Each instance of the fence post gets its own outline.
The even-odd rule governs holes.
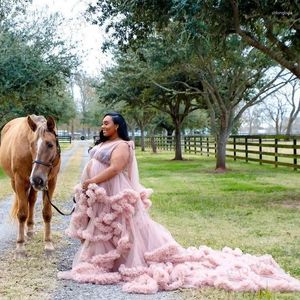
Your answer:
[[[234,161],[236,161],[236,137],[233,138],[233,145],[234,143],[233,147],[234,145]]]
[[[248,164],[248,139],[249,138],[245,137],[245,155],[246,161]]]
[[[217,145],[215,140],[214,142],[214,152],[216,158],[217,156]],[[226,157],[226,154],[225,155]]]
[[[209,156],[209,137],[207,137],[207,156]]]
[[[259,162],[261,166],[262,164],[262,147],[261,142],[262,144],[262,140],[263,139],[259,138]]]
[[[297,140],[295,137],[293,140],[293,145],[294,145],[293,149],[294,159],[293,158],[294,164],[294,170],[297,170],[297,146],[296,148],[297,144]]]
[[[203,155],[203,149],[202,140],[202,136],[200,136],[200,154]]]
[[[275,167],[278,167],[278,138],[275,138],[275,146],[274,144],[275,148]]]

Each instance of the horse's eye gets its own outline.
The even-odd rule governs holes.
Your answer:
[[[53,144],[49,142],[47,144],[48,149],[49,148],[53,148]]]

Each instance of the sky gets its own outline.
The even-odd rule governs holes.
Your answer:
[[[101,70],[111,63],[111,56],[102,53],[101,48],[102,42],[103,44],[105,34],[103,29],[101,30],[98,26],[87,23],[83,16],[83,14],[88,5],[93,0],[33,0],[32,3],[34,9],[45,11],[47,13],[60,12],[66,20],[64,25],[61,29],[62,36],[69,40],[74,41],[79,49],[84,51],[82,68],[88,75],[95,76],[99,75]]]

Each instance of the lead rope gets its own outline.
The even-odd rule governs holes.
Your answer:
[[[73,197],[73,200],[74,204],[72,209],[71,212],[66,214],[67,213],[64,213],[59,209],[58,208],[56,205],[54,205],[50,199],[48,190],[45,191],[45,192],[48,200],[52,207],[56,209],[57,212],[64,216],[69,216],[74,212],[75,208],[76,200],[75,202],[75,197]]]

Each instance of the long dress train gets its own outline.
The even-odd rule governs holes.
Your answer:
[[[151,205],[149,198],[152,191],[143,187],[139,182],[137,165],[132,142],[120,141],[102,143],[94,147],[90,152],[90,159],[83,172],[82,179],[91,178],[109,166],[111,153],[119,143],[127,143],[130,150],[130,157],[127,169],[106,182],[99,184],[90,184],[87,191],[82,190],[80,183],[75,189],[76,207],[69,226],[66,232],[68,236],[84,241],[75,256],[71,270],[57,273],[60,279],[70,279],[80,282],[100,284],[106,284],[123,283],[122,289],[126,292],[137,293],[155,293],[162,290],[172,290],[180,288],[198,288],[208,286],[234,291],[256,291],[260,290],[283,291],[300,291],[300,282],[282,270],[270,255],[256,256],[245,254],[239,249],[233,249],[226,247],[220,251],[214,250],[206,246],[184,248],[175,241],[167,229],[152,220],[148,213],[148,209]]]

